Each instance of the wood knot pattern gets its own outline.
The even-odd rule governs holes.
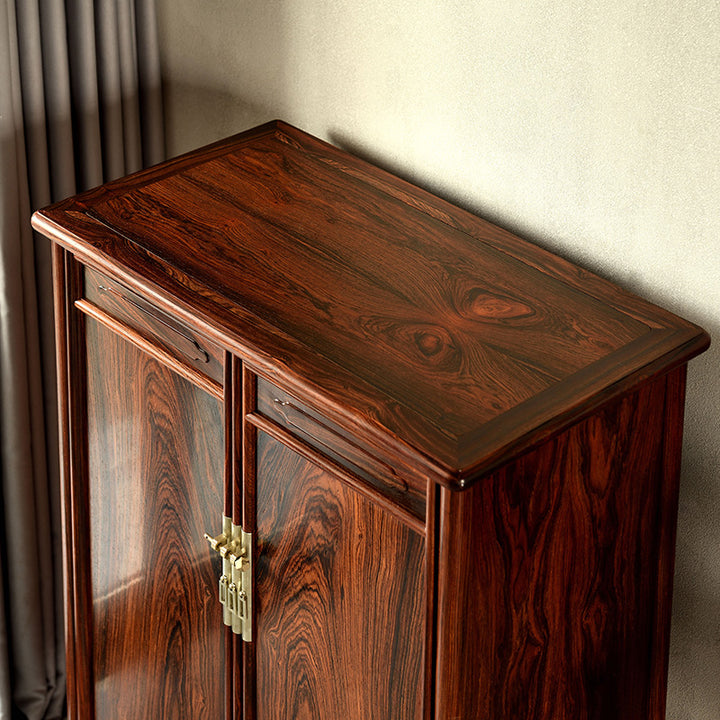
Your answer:
[[[498,239],[483,225],[489,236],[473,236],[456,219],[408,193],[399,194],[345,163],[334,163],[310,145],[280,132],[256,137],[252,144],[94,203],[92,214],[131,242],[131,253],[146,251],[166,262],[168,270],[180,268],[201,294],[211,287],[220,306],[239,308],[265,323],[269,331],[297,341],[292,357],[299,372],[307,365],[308,376],[347,372],[342,389],[357,387],[358,408],[393,432],[414,435],[419,445],[428,445],[447,462],[457,466],[463,448],[483,424],[561,384],[646,333],[649,326],[589,294],[576,282],[558,272],[539,272],[531,262],[496,247]],[[541,417],[545,404],[523,410]],[[259,324],[248,320],[252,336]],[[332,369],[321,370],[322,360]]]
[[[500,324],[533,318],[536,313],[531,304],[518,300],[508,296],[500,295],[476,286],[465,293],[459,307],[459,311],[462,316],[471,320],[476,320],[486,322],[494,322]]]
[[[416,458],[428,458],[426,471],[445,485],[472,485],[500,460],[583,415],[592,397],[619,395],[661,365],[677,363],[707,348],[709,338],[702,330],[523,239],[281,122],[274,122],[35,213],[34,226],[63,246],[106,267],[110,262],[134,277],[141,267],[144,283],[208,320],[238,355],[276,359],[278,372],[288,372],[323,390],[332,408],[345,404],[358,421],[385,436],[389,445],[408,447]]]
[[[383,343],[395,352],[408,358],[414,363],[421,363],[428,367],[447,373],[457,373],[462,363],[462,355],[458,344],[447,329],[437,324],[425,323],[402,323],[386,317],[377,316],[359,319],[359,324],[366,336],[378,343]]]

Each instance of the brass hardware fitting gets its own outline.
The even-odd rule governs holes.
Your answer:
[[[233,524],[231,518],[223,516],[223,533],[214,537],[206,533],[204,536],[213,550],[222,557],[223,569],[219,582],[219,601],[223,608],[223,620],[225,625],[232,628],[233,633],[240,635],[249,643],[252,639],[252,614],[251,610],[252,598],[252,564],[251,560],[252,546],[252,535],[243,531],[241,526]]]

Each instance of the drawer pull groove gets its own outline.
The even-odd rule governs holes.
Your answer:
[[[178,348],[194,362],[209,363],[210,359],[209,353],[199,345],[195,339],[186,335],[172,325],[164,318],[159,314],[153,312],[131,298],[119,292],[115,288],[99,284],[98,289],[102,292],[112,294],[131,305],[137,310],[145,315],[149,316],[153,320],[161,324],[179,338],[184,347]]]
[[[296,413],[311,423],[330,433],[339,440],[340,439],[337,435],[334,430],[322,422],[291,402],[274,396],[273,401],[278,408],[288,426],[294,428],[304,434],[309,432],[308,426],[300,425],[293,421],[291,414],[292,412]],[[409,487],[406,481],[397,475],[395,471],[391,466],[376,457],[375,462],[383,467],[388,474],[403,491],[407,492]],[[317,444],[331,451],[335,450],[332,445],[325,442],[318,436],[314,436],[313,440]],[[342,442],[362,451],[363,450],[348,438],[342,438]]]

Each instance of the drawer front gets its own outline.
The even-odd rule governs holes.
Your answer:
[[[109,315],[124,323],[167,352],[181,362],[220,384],[223,384],[224,350],[196,331],[190,328],[121,284],[94,270],[85,268],[85,298]]]
[[[257,408],[258,412],[351,472],[366,483],[381,491],[386,496],[404,507],[417,517],[424,520],[426,487],[425,479],[412,475],[411,471],[403,472],[395,468],[389,458],[381,458],[370,453],[339,427],[309,406],[267,380],[258,375],[257,384]]]

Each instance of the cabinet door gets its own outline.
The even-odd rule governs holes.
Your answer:
[[[425,547],[424,537],[353,488],[264,432],[258,432],[256,444],[256,568],[255,612],[256,718],[262,720],[419,720],[423,711],[425,588],[424,567]]]
[[[87,381],[85,391],[87,446],[86,468],[76,467],[73,473],[73,565],[75,573],[75,647],[71,649],[76,690],[77,717],[101,720],[220,720],[225,717],[225,632],[217,602],[218,560],[212,559],[202,533],[220,526],[225,462],[223,409],[221,400],[196,386],[93,319],[85,319]]]

